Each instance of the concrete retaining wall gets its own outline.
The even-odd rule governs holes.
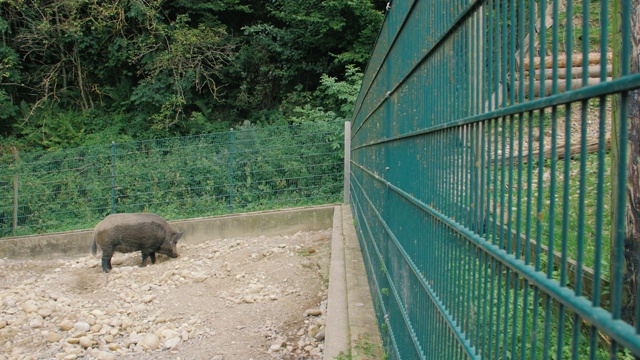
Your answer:
[[[185,232],[180,242],[195,244],[210,240],[224,238],[281,235],[293,234],[300,231],[313,231],[331,229],[333,225],[333,215],[335,204],[325,206],[309,207],[212,217],[197,218],[170,222],[177,230]],[[71,256],[89,254],[92,241],[93,229],[66,232],[6,238],[0,239],[0,258],[13,258],[17,259],[47,257],[65,255]]]

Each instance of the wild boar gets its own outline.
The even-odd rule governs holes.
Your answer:
[[[156,252],[174,258],[178,257],[177,244],[183,233],[175,230],[159,215],[147,213],[123,213],[109,215],[95,226],[91,252],[95,257],[98,244],[102,251],[102,268],[104,272],[108,272],[112,269],[111,259],[115,251],[123,253],[141,251],[142,255],[141,267],[145,266],[146,261],[150,256],[152,264],[156,262]]]

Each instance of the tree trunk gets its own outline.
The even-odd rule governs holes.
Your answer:
[[[638,323],[636,305],[640,280],[639,264],[640,256],[640,90],[630,91],[626,100],[627,122],[627,138],[621,138],[620,117],[625,115],[620,106],[620,101],[614,102],[612,128],[612,224],[616,224],[616,219],[624,219],[624,227],[623,232],[616,228],[612,232],[611,263],[613,275],[616,265],[613,260],[618,255],[615,244],[617,238],[622,236],[624,244],[622,271],[621,293],[612,292],[614,304],[620,303],[620,318],[634,325]],[[621,47],[622,39],[619,32],[621,20],[620,16],[631,16],[631,49],[629,63],[629,73],[640,73],[640,53],[639,49],[640,37],[640,0],[631,0],[631,10],[629,14],[623,13],[621,4],[622,0],[615,0],[613,14],[614,30],[612,45],[614,49],[614,61],[613,66],[614,78],[621,75]],[[626,173],[625,189],[619,189],[617,185],[618,174],[623,170],[616,167],[620,160],[620,152],[626,150],[627,162],[619,165],[625,167]],[[625,201],[624,212],[617,209],[618,201]],[[618,199],[620,194],[625,199]]]

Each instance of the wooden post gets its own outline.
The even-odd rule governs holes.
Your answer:
[[[617,316],[631,324],[638,325],[638,310],[636,306],[639,288],[640,272],[638,268],[640,257],[640,90],[630,91],[626,99],[626,108],[619,95],[614,103],[612,118],[612,207],[612,224],[616,224],[617,219],[622,219],[624,226],[614,228],[611,237],[611,275],[621,271],[622,279],[612,278],[612,312]],[[612,44],[614,56],[613,65],[613,77],[617,78],[623,74],[621,52],[622,40],[621,33],[622,16],[631,16],[630,41],[631,49],[629,63],[629,73],[640,73],[640,52],[639,48],[640,40],[640,0],[631,0],[631,11],[627,12],[622,9],[622,0],[613,0],[613,37]],[[620,161],[620,149],[626,149],[626,163],[621,165],[625,169],[615,167]],[[625,189],[620,189],[617,182],[619,174],[626,174]],[[627,122],[626,135],[620,124],[621,118],[626,115]],[[615,246],[623,240],[624,246],[623,254],[619,254]],[[622,264],[613,260],[622,256]],[[625,202],[624,211],[620,205],[620,201]],[[613,283],[618,281],[618,289]],[[619,195],[625,197],[620,200]]]

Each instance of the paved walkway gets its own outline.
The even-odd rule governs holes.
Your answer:
[[[324,356],[324,360],[372,360],[384,358],[379,331],[377,325],[367,277],[349,205],[335,206],[332,239],[332,253],[330,271],[327,324]]]

